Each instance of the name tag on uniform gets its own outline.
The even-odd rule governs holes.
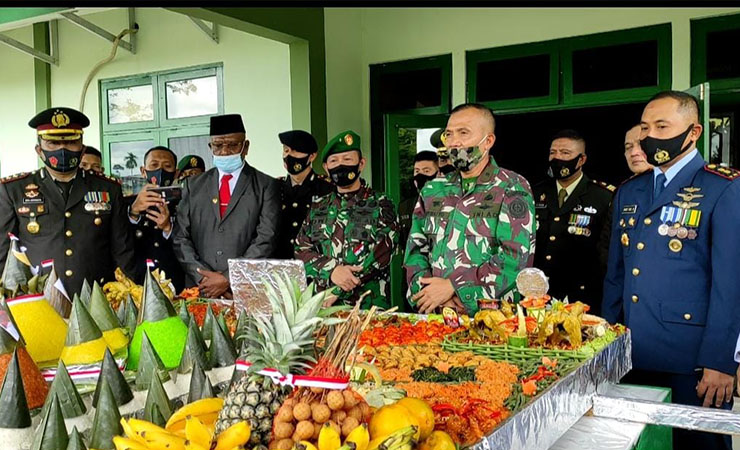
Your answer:
[[[637,210],[637,205],[624,205],[622,209],[622,214],[635,214]]]

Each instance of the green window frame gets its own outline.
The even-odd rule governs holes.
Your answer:
[[[559,75],[560,65],[558,47],[553,41],[528,44],[521,44],[480,50],[466,51],[466,97],[468,102],[477,102],[485,104],[496,111],[514,109],[525,107],[537,107],[557,105],[559,96]],[[477,100],[478,64],[486,62],[520,58],[547,54],[550,58],[549,85],[550,93],[545,96],[482,102]]]
[[[691,43],[691,84],[694,85],[709,81],[711,88],[712,95],[721,94],[727,94],[732,93],[737,94],[740,89],[740,77],[710,80],[707,80],[707,60],[706,55],[707,35],[712,32],[740,29],[740,14],[727,15],[700,19],[693,19],[690,21]]]
[[[452,74],[452,54],[444,54],[429,57],[385,63],[373,64],[369,66],[370,76],[370,110],[371,132],[370,141],[372,164],[372,184],[376,190],[385,191],[387,187],[385,181],[386,166],[384,116],[389,113],[396,114],[424,115],[429,114],[446,114],[451,110]],[[378,94],[382,75],[416,71],[425,69],[441,69],[441,101],[439,106],[412,109],[388,111],[380,111],[380,98]]]
[[[111,156],[111,143],[151,140],[157,145],[168,146],[169,139],[173,137],[184,137],[208,134],[211,115],[224,114],[223,63],[211,64],[135,75],[99,81],[99,88],[101,111],[100,117],[101,127],[101,149],[105,171],[112,173],[110,164]],[[167,119],[166,82],[201,78],[215,75],[217,86],[217,113],[173,119]],[[152,86],[153,120],[118,124],[109,123],[108,91],[131,86]]]
[[[498,113],[528,112],[565,108],[619,104],[645,100],[655,93],[672,88],[672,46],[671,23],[657,25],[530,43],[476,50],[466,52],[466,98],[472,102],[476,102],[477,65],[482,62],[546,54],[550,55],[550,93],[546,96],[504,100],[500,101],[480,101]],[[582,50],[641,42],[655,40],[658,46],[657,81],[656,86],[610,90],[577,94],[573,92],[573,52]]]

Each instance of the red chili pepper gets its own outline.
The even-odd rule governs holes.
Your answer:
[[[438,404],[433,406],[432,409],[435,413],[438,413],[443,416],[454,415],[459,415],[457,411],[451,404],[446,403],[444,404]]]

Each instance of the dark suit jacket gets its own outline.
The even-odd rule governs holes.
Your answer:
[[[60,189],[44,168],[31,173],[21,174],[4,179],[0,185],[0,228],[3,234],[0,240],[0,261],[5,261],[8,249],[8,239],[5,233],[12,232],[20,239],[20,243],[27,248],[28,257],[34,266],[47,259],[54,259],[55,271],[62,281],[67,292],[71,296],[80,291],[83,280],[105,282],[114,280],[114,268],[119,267],[132,278],[135,274],[133,240],[120,185],[110,178],[80,169],[74,179],[66,203]],[[34,221],[38,224],[38,233],[29,232],[29,223]]]
[[[729,374],[734,374],[738,366],[733,357],[740,327],[740,313],[738,264],[740,252],[740,206],[740,178],[735,171],[719,172],[714,165],[706,166],[700,154],[696,154],[675,176],[657,198],[653,199],[654,183],[653,170],[638,176],[624,183],[617,192],[614,202],[608,271],[604,284],[603,317],[613,323],[623,314],[625,325],[630,328],[632,336],[633,367],[637,369],[691,375],[697,367],[714,369]],[[680,209],[694,211],[691,217],[697,221],[684,225],[692,231],[687,237],[675,233],[663,234],[659,231],[662,224],[672,228],[679,206],[691,191],[697,196]]]
[[[219,272],[228,277],[228,259],[239,258],[271,258],[275,250],[281,204],[280,188],[276,180],[245,163],[234,190],[224,217],[219,217],[219,173],[216,167],[200,175],[186,179],[183,185],[182,198],[178,207],[173,239],[175,253],[186,275],[186,286],[196,285],[202,277],[197,273],[196,268]]]
[[[163,232],[152,222],[143,213],[138,223],[130,225],[133,229],[136,267],[136,283],[143,284],[147,266],[146,261],[151,258],[157,267],[164,271],[166,275],[172,282],[178,293],[184,288],[184,273],[175,255],[173,247],[174,226],[168,240],[165,238]],[[168,206],[171,218],[176,218],[176,205],[170,203]],[[135,202],[136,196],[127,196],[124,200],[128,208]]]
[[[591,180],[585,174],[561,208],[558,204],[556,182],[550,179],[537,185],[533,188],[538,226],[535,257],[535,267],[541,268],[549,278],[550,294],[561,301],[567,295],[570,301],[581,301],[590,305],[594,314],[599,314],[601,304],[603,281],[606,270],[606,254],[608,250],[608,233],[604,234],[603,229],[611,212],[612,192],[607,185]]]

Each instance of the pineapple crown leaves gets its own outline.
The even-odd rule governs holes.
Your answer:
[[[290,373],[299,369],[307,369],[311,366],[307,363],[316,363],[310,352],[313,341],[309,333],[308,339],[292,339],[292,335],[286,342],[281,341],[272,323],[263,317],[256,316],[252,318],[256,323],[256,327],[250,330],[246,335],[247,345],[247,358],[252,364],[249,372],[255,372],[267,368],[273,368],[284,374]]]

